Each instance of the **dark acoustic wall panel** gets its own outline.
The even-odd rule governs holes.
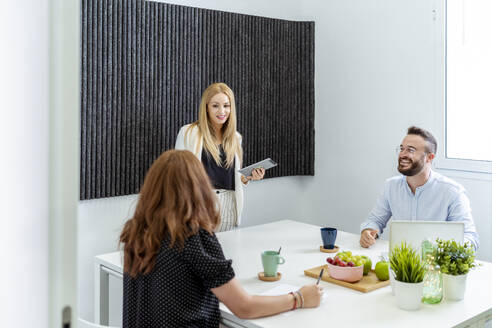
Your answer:
[[[80,196],[81,200],[138,193],[148,168],[163,151],[173,148],[179,127],[196,120],[201,94],[208,85],[214,82],[226,82],[235,92],[238,115],[238,130],[243,136],[244,160],[245,165],[270,157],[280,163],[278,167],[267,172],[267,177],[299,175],[314,175],[314,23],[289,21],[139,0],[83,0],[81,10],[82,19],[81,70],[81,179]]]

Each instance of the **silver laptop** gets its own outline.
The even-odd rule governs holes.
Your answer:
[[[395,245],[399,245],[404,241],[409,244],[414,248],[417,249],[420,255],[422,241],[429,239],[433,244],[438,237],[445,240],[453,239],[457,242],[464,242],[464,222],[440,221],[392,221],[390,224],[390,235],[389,252]]]

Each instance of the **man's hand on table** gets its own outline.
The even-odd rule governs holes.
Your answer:
[[[377,237],[378,231],[373,229],[366,229],[361,232],[360,243],[361,246],[367,248],[371,246],[376,243],[376,239]]]

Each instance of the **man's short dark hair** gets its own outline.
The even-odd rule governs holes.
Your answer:
[[[428,131],[415,126],[412,126],[408,128],[407,135],[417,135],[422,137],[427,143],[426,147],[426,151],[430,153],[436,154],[437,150],[437,142],[433,135]]]

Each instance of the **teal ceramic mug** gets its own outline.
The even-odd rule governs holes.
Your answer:
[[[263,267],[264,269],[264,275],[267,277],[276,277],[277,275],[277,269],[279,264],[283,264],[285,263],[285,259],[279,255],[277,251],[264,251],[261,255]]]

